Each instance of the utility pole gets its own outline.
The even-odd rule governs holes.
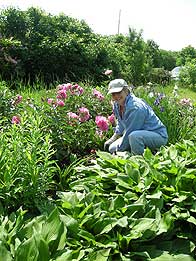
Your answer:
[[[120,26],[121,12],[121,8],[119,11],[118,24],[118,35],[120,32]]]

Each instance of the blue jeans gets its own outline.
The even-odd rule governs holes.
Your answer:
[[[147,147],[152,150],[155,150],[167,144],[168,139],[163,137],[159,134],[155,132],[151,131],[141,130],[136,130],[138,131],[133,131],[128,137],[127,151],[130,151],[132,154],[137,155],[141,155],[144,153],[144,149]],[[109,152],[112,153],[119,151],[118,148],[122,141],[122,137],[120,137],[120,138],[113,142],[109,147]]]

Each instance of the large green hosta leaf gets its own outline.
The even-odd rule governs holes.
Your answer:
[[[0,260],[3,261],[12,261],[13,259],[11,256],[11,254],[6,248],[3,244],[0,243]]]
[[[195,259],[189,255],[183,254],[177,254],[177,255],[166,253],[168,252],[163,252],[163,254],[158,257],[151,259],[148,260],[157,261],[195,261]]]
[[[59,213],[56,208],[50,215],[46,221],[43,225],[42,231],[42,235],[45,240],[49,246],[50,252],[54,254],[57,249],[63,249],[64,245],[65,245],[66,235],[67,230],[60,218]]]

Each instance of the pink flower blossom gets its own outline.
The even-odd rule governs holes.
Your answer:
[[[85,122],[86,121],[90,118],[90,114],[88,109],[84,107],[81,107],[79,110],[79,118],[80,122]]]
[[[192,106],[191,99],[189,98],[184,98],[180,100],[179,103],[184,106]]]
[[[47,102],[49,105],[53,104],[54,100],[55,99],[49,98],[48,97]]]
[[[103,132],[103,130],[102,132],[99,128],[97,131],[96,129],[96,135],[100,137],[99,138],[103,139],[102,138],[104,137]]]
[[[112,74],[112,70],[107,69],[104,73],[106,75],[111,75]]]
[[[79,95],[83,94],[84,90],[82,87],[77,84],[71,86],[73,87],[70,89],[71,94],[75,95]]]
[[[56,98],[59,99],[66,99],[67,97],[67,95],[66,90],[62,89],[58,91],[57,94]]]
[[[19,116],[13,116],[11,121],[13,125],[14,124],[20,124],[21,120]]]
[[[57,106],[63,107],[65,105],[64,101],[60,100],[57,100]]]
[[[71,126],[75,126],[78,122],[78,120],[79,116],[75,113],[71,112],[68,112],[67,114],[69,118],[69,123]]]
[[[71,89],[72,88],[72,84],[70,83],[65,83],[67,84],[62,84],[57,86],[57,90],[63,90],[67,91]]]
[[[17,95],[16,98],[16,102],[17,104],[21,102],[23,98],[21,95]]]
[[[80,117],[75,113],[71,112],[70,112],[67,113],[67,114],[69,118],[71,118],[76,119]]]
[[[97,90],[95,88],[93,91],[93,95],[99,99],[100,101],[104,100],[104,96],[101,94],[102,93]]]
[[[113,125],[115,122],[115,117],[113,113],[109,116],[108,117],[108,121]]]
[[[107,117],[101,116],[96,116],[96,117],[95,121],[97,126],[98,126],[101,131],[107,131],[109,127],[108,122],[106,118]]]
[[[22,100],[24,98],[20,95],[17,95],[13,101],[12,104],[15,105],[19,104]]]

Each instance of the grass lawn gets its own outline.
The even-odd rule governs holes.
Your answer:
[[[195,102],[196,104],[196,92],[188,88],[185,88],[179,87],[177,92],[178,94],[179,99],[186,98],[190,98],[194,104]],[[166,94],[171,95],[173,93],[174,87],[173,85],[169,85],[165,87],[163,87],[161,88],[162,92],[164,92]]]

